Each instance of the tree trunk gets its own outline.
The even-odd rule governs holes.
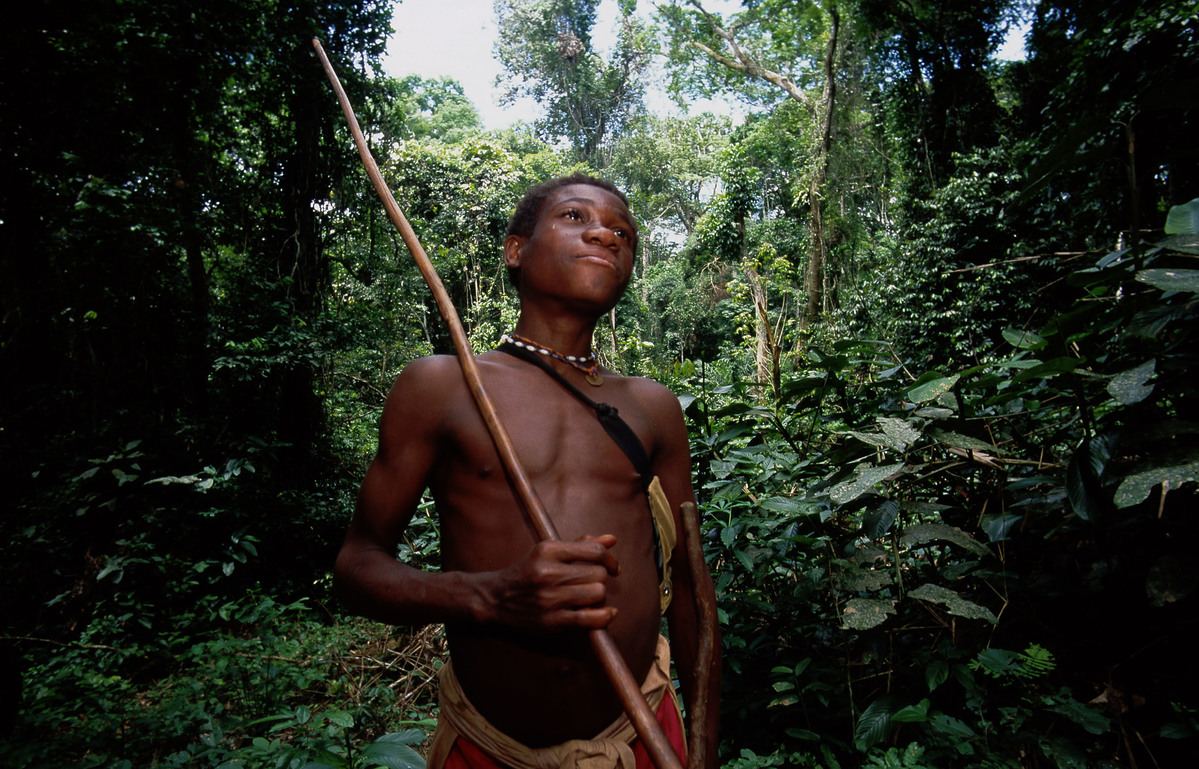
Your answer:
[[[743,269],[743,273],[749,286],[751,299],[754,309],[755,349],[755,380],[762,385],[770,384],[774,398],[778,397],[780,381],[778,345],[769,318],[766,291],[757,268],[746,264]]]
[[[825,81],[820,103],[821,117],[820,141],[817,153],[817,160],[809,189],[811,250],[805,277],[806,305],[800,319],[800,329],[804,330],[814,323],[826,302],[824,294],[825,285],[823,275],[828,257],[828,246],[823,217],[824,193],[828,172],[832,142],[832,130],[836,99],[836,85],[834,68],[839,32],[839,14],[835,5],[830,5],[829,14],[831,23],[828,44],[824,60]]]

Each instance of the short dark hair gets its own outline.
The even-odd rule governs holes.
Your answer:
[[[629,204],[626,195],[610,181],[579,172],[566,176],[553,178],[529,188],[517,205],[509,221],[505,236],[505,240],[510,236],[528,237],[532,235],[545,203],[552,194],[564,186],[583,184],[594,186],[614,194],[627,208]],[[508,268],[509,279],[519,292],[519,268]]]

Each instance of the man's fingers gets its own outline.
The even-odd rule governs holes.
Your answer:
[[[613,549],[616,543],[616,536],[609,534],[595,536],[587,534],[575,541],[579,543],[589,543],[593,545],[600,545],[602,549],[591,551],[596,562],[604,566],[610,575],[619,576],[619,564]]]
[[[551,629],[564,629],[575,628],[598,629],[607,627],[615,618],[618,612],[614,607],[595,607],[573,610],[561,610],[552,613],[546,617],[546,626]]]
[[[602,535],[584,535],[577,540],[581,542],[594,542],[602,544],[609,549],[616,544],[616,537],[611,534],[604,534]]]

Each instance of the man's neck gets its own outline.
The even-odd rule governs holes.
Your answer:
[[[523,312],[513,332],[516,334],[551,348],[565,355],[584,356],[592,351],[592,341],[597,320],[583,322],[579,319],[557,317],[551,323],[530,316]]]

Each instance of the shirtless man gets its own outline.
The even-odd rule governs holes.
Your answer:
[[[531,362],[499,350],[476,356],[480,374],[529,476],[558,531],[559,541],[540,543],[508,480],[455,358],[439,355],[414,361],[398,377],[386,401],[380,427],[379,447],[362,484],[357,509],[334,568],[337,591],[349,609],[384,622],[409,625],[445,622],[455,690],[502,737],[532,749],[552,749],[575,740],[591,740],[622,718],[622,708],[586,636],[591,628],[607,628],[636,680],[647,681],[662,667],[660,581],[653,524],[642,476],[597,420],[597,414]],[[512,337],[553,353],[532,352],[593,400],[613,405],[640,440],[661,487],[676,531],[681,531],[680,504],[693,500],[687,434],[677,398],[659,383],[598,370],[588,360],[595,323],[616,304],[630,280],[638,234],[623,195],[606,182],[576,175],[531,189],[510,222],[503,258],[518,288],[522,310]],[[694,711],[698,624],[694,599],[696,590],[715,600],[709,572],[693,573],[681,546],[670,563],[668,623],[677,670],[690,713]],[[432,492],[440,520],[442,571],[425,573],[395,560],[395,549],[426,488]],[[517,759],[469,741],[459,728],[445,740],[447,677],[442,675],[442,716],[428,766],[518,766]],[[704,731],[710,766],[716,766],[719,664],[715,654],[706,724],[687,725]],[[656,714],[681,756],[681,727],[668,673]],[[637,766],[646,765],[644,747],[634,744]]]

